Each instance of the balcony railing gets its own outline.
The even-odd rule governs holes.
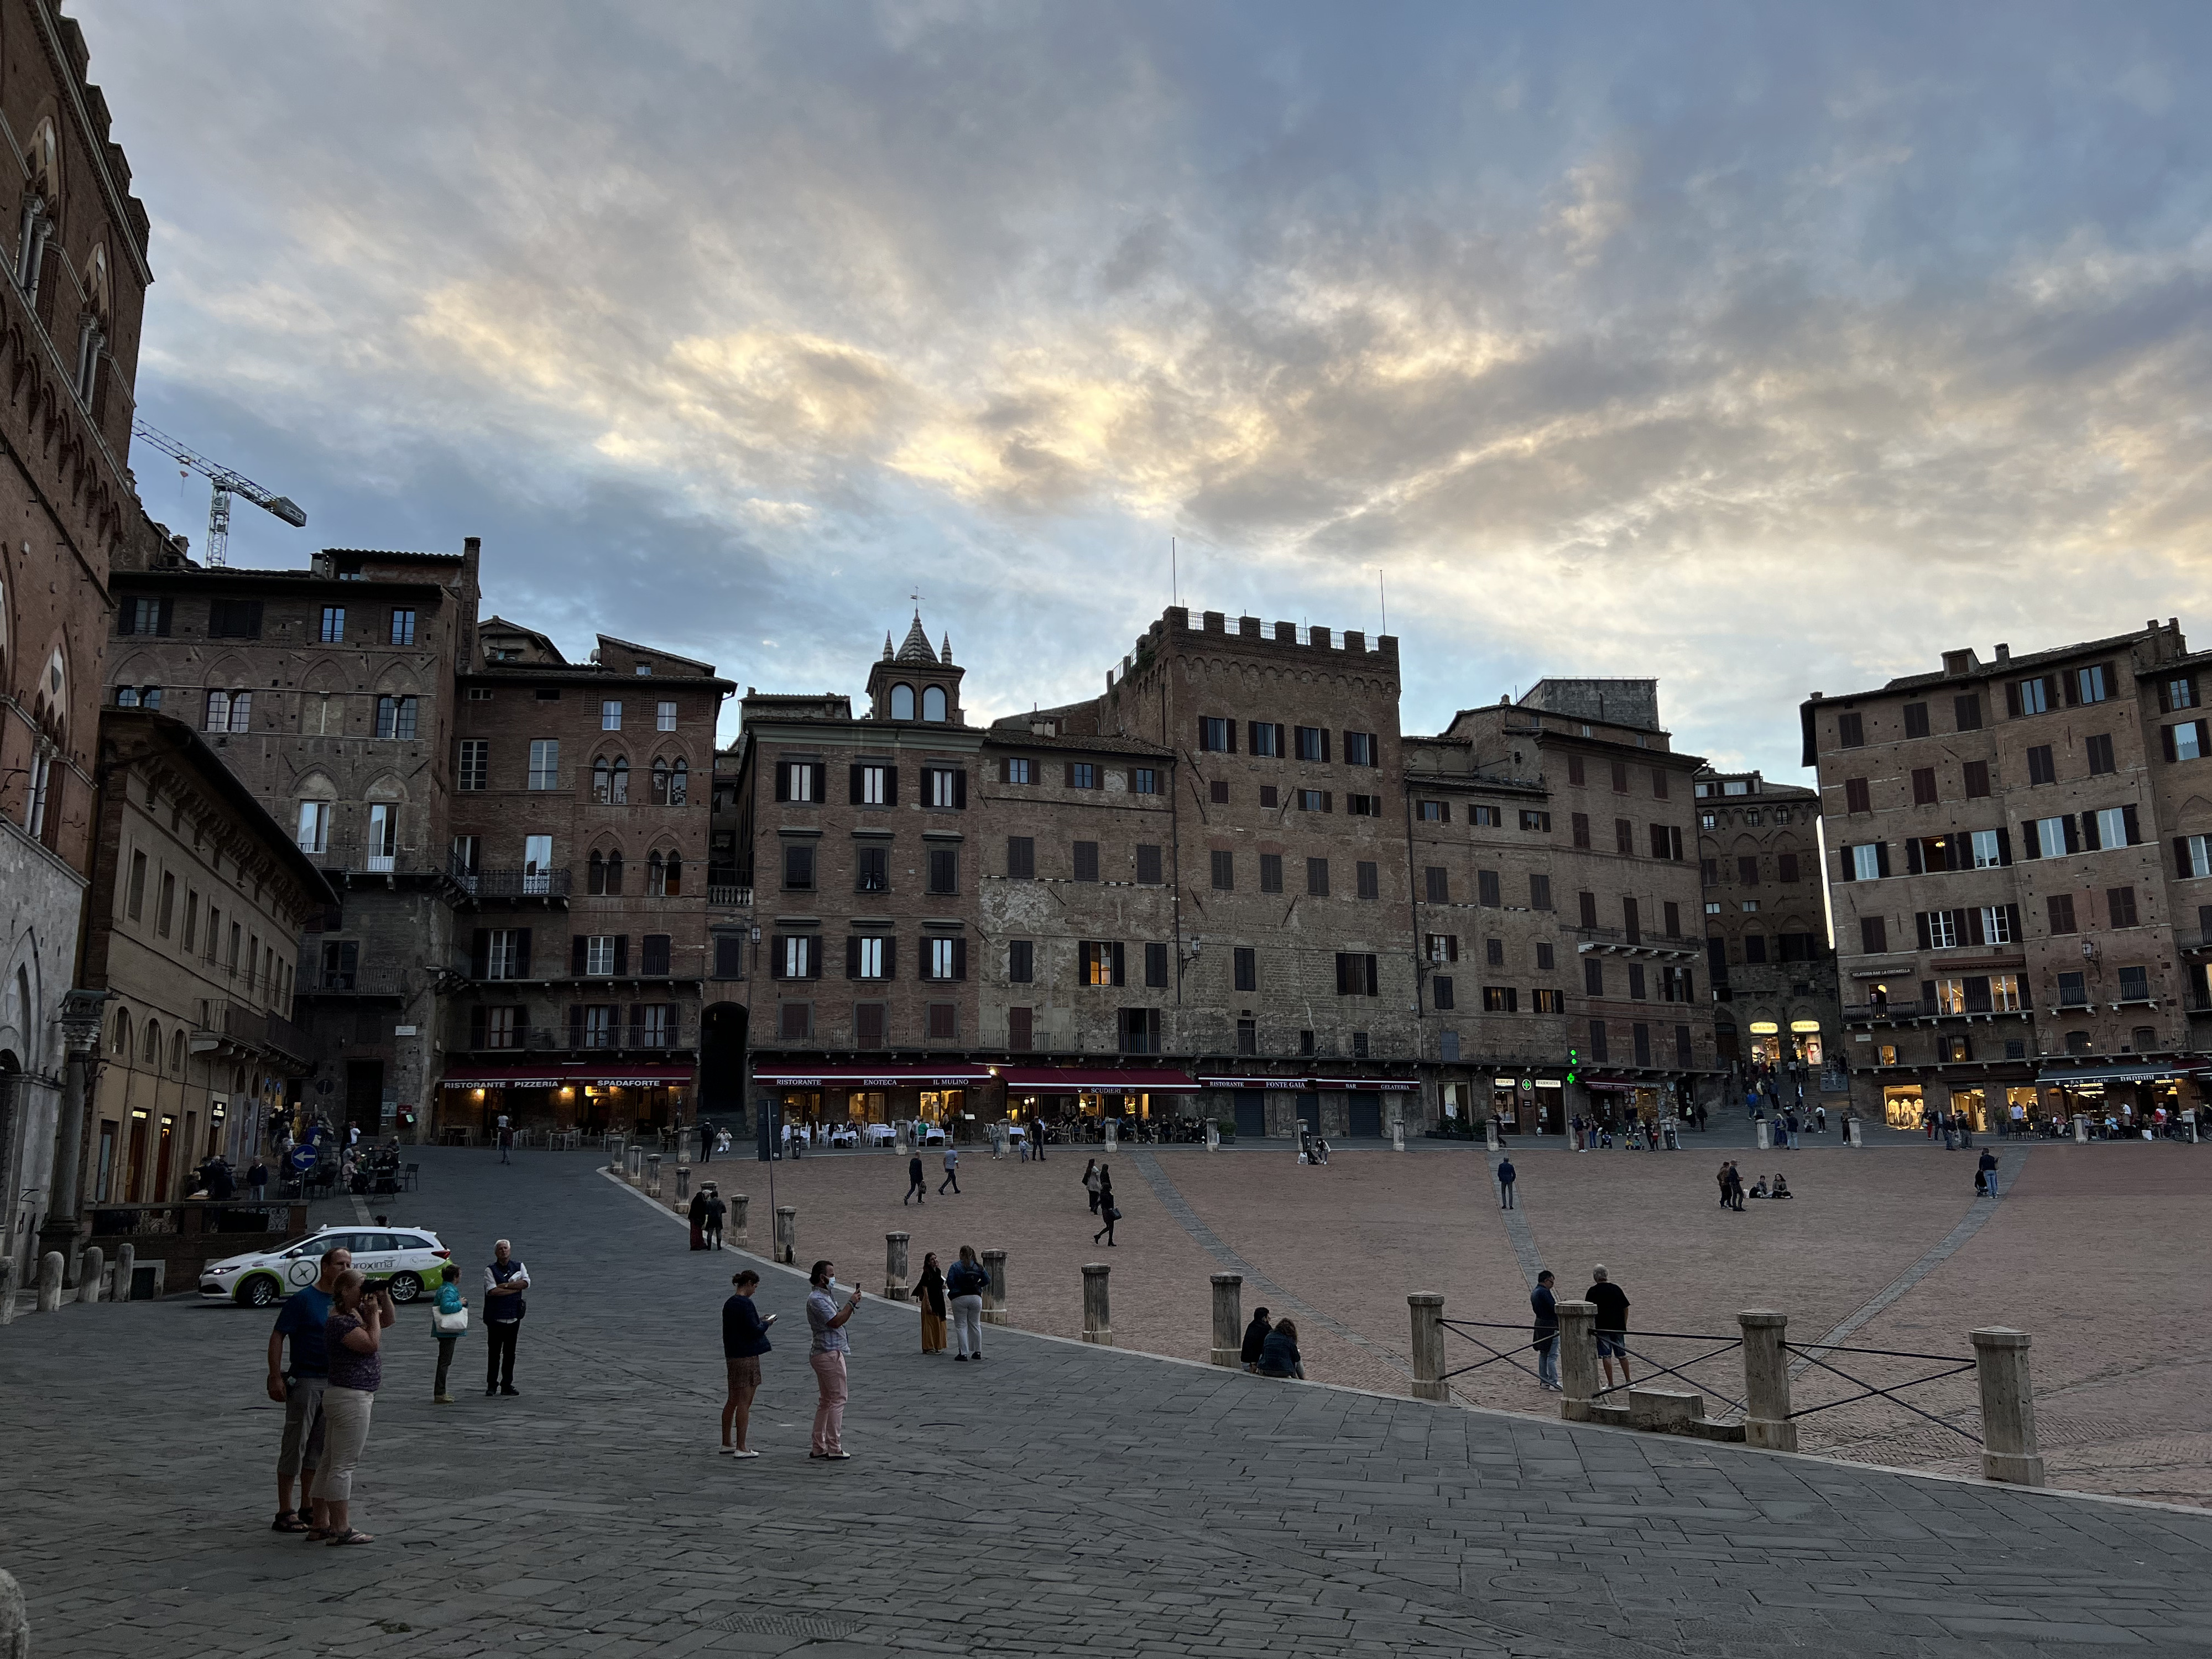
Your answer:
[[[407,990],[398,967],[392,964],[374,964],[349,972],[336,969],[314,969],[304,971],[295,994],[307,997],[355,995],[374,997],[403,997]]]
[[[274,1013],[232,1002],[214,1004],[193,1033],[195,1052],[205,1052],[227,1043],[285,1055],[305,1061],[313,1052],[305,1032],[288,1019]]]
[[[711,908],[750,908],[753,902],[753,893],[751,886],[710,882],[708,888],[708,902]]]
[[[489,870],[469,872],[457,868],[448,872],[466,891],[477,898],[541,897],[567,897],[571,893],[571,873],[568,869],[530,868]]]

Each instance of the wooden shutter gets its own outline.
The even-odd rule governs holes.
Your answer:
[[[2173,837],[2172,846],[2175,855],[2177,878],[2190,879],[2193,872],[2187,837]]]
[[[2004,907],[2007,915],[2009,933],[2012,943],[2017,945],[2022,942],[2023,937],[2020,908],[2017,903],[2008,903]]]
[[[1979,907],[1967,907],[1964,912],[1966,926],[1966,933],[1969,942],[1975,945],[1983,945],[1987,943],[1982,910]]]
[[[963,937],[953,939],[953,979],[964,981],[967,976],[967,940]],[[1121,947],[1117,944],[1115,947],[1116,983],[1120,982]]]
[[[813,802],[819,804],[826,801],[826,783],[827,768],[826,763],[818,763],[811,764],[811,797]]]
[[[568,1008],[568,1021],[569,1030],[569,1045],[572,1049],[582,1047],[584,1010],[582,1005],[570,1004]]]
[[[615,939],[614,956],[614,972],[618,976],[626,976],[628,972],[629,950],[629,935],[617,935]]]
[[[785,977],[785,940],[782,935],[772,935],[770,941],[770,975],[772,980],[780,980]]]
[[[1907,873],[1915,875],[1924,873],[1922,842],[1919,837],[1916,836],[1908,839],[1905,844],[1907,856]]]
[[[2163,758],[2170,763],[2179,760],[2173,727],[2162,726],[2160,730]]]
[[[1875,843],[1877,870],[1879,877],[1887,878],[1891,874],[1890,863],[1887,842]]]
[[[884,805],[894,807],[898,805],[899,770],[896,766],[886,764],[884,770]]]
[[[483,1049],[487,1041],[487,1010],[481,1006],[471,1006],[470,1012],[470,1045],[472,1049]]]
[[[2022,705],[2018,682],[2008,682],[2004,685],[2008,715],[2013,718],[2020,718],[2022,714]]]
[[[2054,708],[2059,707],[2063,690],[2066,704],[2072,705],[2078,702],[2078,686],[2072,674],[2044,676],[2046,707]]]
[[[1856,879],[1852,847],[1846,845],[1839,849],[1839,860],[1840,867],[1838,881],[1850,882]]]
[[[2065,815],[2067,831],[2067,852],[2071,853],[2084,850],[2102,850],[2100,836],[2095,812],[2085,811],[2077,817],[2073,814]],[[2076,831],[2077,822],[2079,826],[2078,836]]]
[[[1996,831],[2000,866],[2008,866],[2014,863],[2008,830],[2000,825]]]
[[[1915,916],[1917,937],[1918,948],[1926,951],[1933,949],[1929,912],[1917,912]]]
[[[583,934],[572,935],[571,975],[580,976],[586,973],[587,959],[587,938]]]
[[[530,978],[530,964],[532,930],[526,928],[516,931],[514,952],[515,977],[519,979]]]
[[[952,772],[953,786],[953,804],[956,809],[964,809],[967,804],[966,779],[965,769],[962,769]]]
[[[489,977],[489,930],[483,928],[473,929],[471,943],[471,977],[482,981]]]
[[[863,779],[864,767],[858,763],[851,763],[848,768],[848,803],[852,805],[862,805],[864,784]]]
[[[2122,808],[2124,828],[2128,845],[2138,845],[2142,839],[2140,832],[2137,808],[2134,804],[2124,804]]]
[[[789,801],[790,797],[789,783],[791,763],[779,762],[775,764],[775,780],[774,799],[779,803]]]

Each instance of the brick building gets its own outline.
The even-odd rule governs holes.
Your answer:
[[[1809,1096],[1827,1079],[1839,1092],[1843,1085],[1840,1013],[1834,952],[1827,934],[1818,791],[1768,781],[1758,771],[1723,773],[1709,770],[1698,775],[1695,787],[1708,978],[1714,998],[1717,1046],[1720,1059],[1741,1067],[1771,1066],[1802,1078]]]
[[[218,1152],[243,1167],[309,1065],[306,1036],[289,1019],[303,926],[336,898],[321,874],[228,765],[187,723],[140,707],[101,711],[96,850],[80,979],[103,995],[106,1028],[81,1163],[81,1205],[158,1203],[184,1195],[198,1164]]]
[[[1645,681],[1632,712],[1584,718],[1579,683],[1547,683],[1508,710],[1474,710],[1440,738],[1401,738],[1396,641],[1204,614],[1197,626],[1177,607],[1147,630],[1095,700],[968,726],[957,668],[915,623],[872,669],[864,713],[838,696],[746,696],[740,738],[719,763],[714,889],[746,902],[716,917],[723,978],[750,973],[753,1079],[794,1116],[822,1119],[1219,1115],[1247,1132],[1382,1134],[1389,1121],[1488,1115],[1501,1067],[1514,1073],[1507,1097],[1532,1119],[1548,1094],[1553,1128],[1573,1111],[1656,1110],[1671,1089],[1713,1067],[1711,1018],[1694,993],[1696,878],[1683,856],[1696,759],[1669,750]],[[1589,763],[1635,752],[1639,780],[1665,779],[1629,850],[1589,847],[1550,800]],[[1597,1050],[1567,1098],[1577,1043]],[[1553,879],[1575,908],[1563,925],[1548,895]],[[1475,963],[1510,934],[1513,955]]]
[[[2212,725],[2194,716],[2212,689],[2212,653],[2191,653],[2175,621],[2015,659],[2002,644],[1986,664],[1971,648],[1945,653],[1942,668],[1847,696],[1812,696],[1802,707],[1806,763],[1818,766],[1855,1107],[1915,1124],[1924,1111],[1960,1110],[1986,1124],[2016,1106],[2032,1115],[2131,1115],[2200,1103],[2199,1069],[2212,1061],[2205,942],[2212,933]]]
[[[95,998],[71,998],[85,887],[92,873],[95,753],[110,560],[138,518],[126,466],[144,289],[149,284],[147,213],[130,191],[131,167],[109,136],[109,112],[99,88],[88,81],[88,52],[79,27],[47,0],[3,0],[0,13],[0,149],[19,169],[5,223],[6,281],[0,281],[0,370],[10,391],[0,415],[0,890],[9,901],[0,944],[0,1244],[24,1271],[36,1252],[58,1154],[65,1162],[82,1139],[87,1069],[98,1030]],[[52,1231],[57,1243],[74,1236],[74,1216],[60,1215]]]

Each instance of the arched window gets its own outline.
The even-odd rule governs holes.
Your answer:
[[[680,896],[682,890],[682,861],[679,854],[672,852],[667,855],[665,870],[665,894],[670,896]]]
[[[587,865],[587,892],[592,895],[601,895],[605,891],[605,873],[604,855],[595,848],[589,855]]]
[[[614,763],[612,777],[611,800],[613,804],[627,804],[628,783],[630,769],[625,757],[617,757]]]
[[[147,1065],[158,1072],[161,1060],[161,1031],[157,1022],[149,1021],[144,1029],[141,1057]]]
[[[915,713],[915,693],[912,685],[899,683],[892,687],[890,692],[890,717],[896,720],[913,720]]]
[[[649,854],[647,875],[647,892],[648,896],[662,896],[665,892],[665,866],[662,854],[657,849]]]
[[[948,704],[946,692],[943,687],[932,685],[925,690],[922,704],[924,720],[933,722],[943,722],[947,720]]]
[[[686,805],[688,799],[688,766],[686,762],[679,757],[673,763],[671,776],[668,805],[678,806]]]
[[[618,895],[622,892],[623,875],[623,858],[618,848],[608,853],[605,862],[605,894]]]
[[[131,1051],[131,1020],[127,1009],[118,1008],[115,1018],[111,1053],[127,1058]]]
[[[592,793],[594,800],[600,804],[606,804],[611,800],[611,771],[609,761],[603,756],[595,759],[592,769]]]
[[[185,1034],[180,1030],[173,1036],[171,1045],[171,1070],[180,1078],[185,1071],[186,1048]]]
[[[658,805],[669,805],[670,771],[665,758],[656,758],[653,764],[652,781],[652,804]]]

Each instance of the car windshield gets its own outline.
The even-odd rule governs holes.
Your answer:
[[[297,1256],[319,1256],[335,1248],[350,1248],[350,1235],[337,1233],[325,1233],[309,1237],[283,1247],[284,1255]]]

